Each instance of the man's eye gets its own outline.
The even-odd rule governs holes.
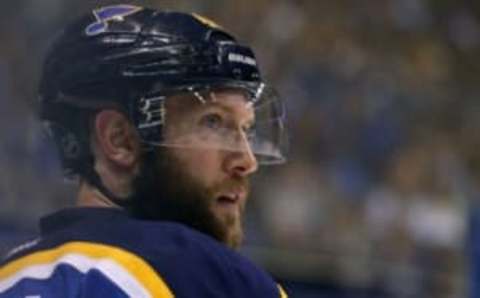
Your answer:
[[[223,119],[221,115],[217,114],[208,114],[204,116],[203,116],[200,122],[201,122],[202,125],[211,129],[218,129],[222,128],[223,124]]]

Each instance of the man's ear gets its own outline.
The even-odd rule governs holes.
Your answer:
[[[116,165],[127,170],[134,168],[138,161],[140,153],[140,144],[138,136],[132,124],[125,115],[115,110],[103,110],[98,113],[95,118],[95,142],[105,158]]]

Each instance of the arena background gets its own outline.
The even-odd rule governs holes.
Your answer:
[[[480,111],[479,96],[480,2],[472,0],[371,0],[367,1],[327,0],[152,1],[124,1],[122,2],[195,12],[210,16],[254,47],[265,75],[283,94],[287,102],[291,140],[290,162],[286,165],[262,170],[255,183],[247,220],[247,243],[243,251],[272,272],[295,298],[326,297],[396,297],[449,298],[480,297],[476,259],[480,246],[475,232],[480,226],[480,218],[476,201],[480,176]],[[62,182],[57,157],[51,142],[42,137],[41,126],[33,112],[40,65],[49,41],[72,18],[97,6],[121,1],[49,0],[4,1],[0,13],[0,234],[0,253],[34,234],[38,218],[42,215],[73,203],[75,186]]]

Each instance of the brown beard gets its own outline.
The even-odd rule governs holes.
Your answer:
[[[249,187],[248,179],[243,178],[231,179],[210,187],[203,186],[191,175],[185,171],[185,167],[170,153],[168,148],[159,148],[154,152],[149,152],[145,154],[140,175],[135,178],[133,184],[135,194],[133,198],[131,212],[135,217],[150,220],[172,221],[182,223],[214,238],[232,248],[238,248],[243,239],[242,221],[244,206],[241,206],[239,219],[233,216],[226,216],[222,219],[218,218],[211,209],[216,199],[214,195],[219,190],[241,186],[248,191]]]

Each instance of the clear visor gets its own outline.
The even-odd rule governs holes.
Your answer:
[[[274,90],[262,84],[254,93],[241,88],[224,87],[182,91],[170,96],[161,96],[162,139],[154,144],[159,146],[208,149],[243,153],[255,156],[259,164],[275,164],[282,163],[286,160],[287,140],[284,124],[285,118],[285,112],[283,102]]]

